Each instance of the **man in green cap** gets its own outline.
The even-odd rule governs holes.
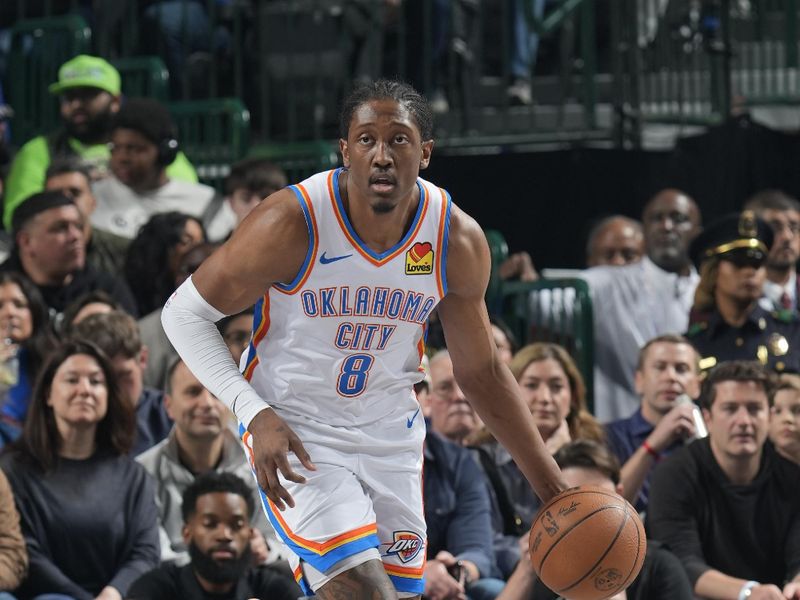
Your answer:
[[[47,168],[54,158],[66,156],[78,156],[91,170],[95,179],[105,176],[110,155],[108,147],[112,118],[119,109],[121,102],[121,85],[119,72],[103,58],[80,54],[60,66],[57,82],[48,87],[50,92],[59,97],[63,126],[56,131],[33,138],[21,148],[12,164],[6,183],[3,219],[5,229],[9,231],[14,210],[28,197],[44,188]],[[198,182],[196,172],[185,156],[181,152],[167,170],[168,175],[174,179],[192,182]]]

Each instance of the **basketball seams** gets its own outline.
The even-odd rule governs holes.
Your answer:
[[[609,510],[621,510],[627,514],[624,506],[603,506],[596,509],[592,512],[586,515],[579,520],[572,524],[566,529],[564,529],[561,535],[555,540],[553,540],[549,548],[540,561],[537,571],[540,573],[548,556],[553,551],[560,541],[564,539],[568,533],[589,519],[596,514]]]
[[[641,554],[641,549],[642,531],[635,521],[633,521],[634,526],[636,530],[637,540],[636,557],[631,568],[628,575],[624,581],[623,585],[627,587],[635,577],[635,575],[632,579],[631,575],[635,573],[637,576],[640,569],[637,569],[637,565],[639,562],[639,558]]]
[[[624,518],[621,523],[616,533],[603,553],[592,566],[588,569],[586,573],[575,582],[568,586],[557,591],[561,594],[566,591],[573,588],[578,585],[591,575],[613,548],[629,520],[630,520],[630,516],[626,507],[622,507],[623,509]],[[619,586],[615,589],[614,593],[618,592],[621,586]],[[566,536],[566,532],[559,540],[560,541]]]

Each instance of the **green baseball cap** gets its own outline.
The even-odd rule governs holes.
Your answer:
[[[113,95],[119,95],[121,91],[120,76],[117,70],[105,60],[98,57],[86,55],[78,55],[65,63],[59,68],[58,81],[50,85],[48,89],[53,94],[59,94],[68,89],[79,87],[88,87],[101,89]]]

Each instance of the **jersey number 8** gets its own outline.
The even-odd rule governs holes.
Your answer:
[[[344,359],[337,382],[337,390],[340,395],[346,397],[352,397],[359,396],[365,389],[369,375],[369,371],[374,361],[374,357],[368,354],[353,354]]]

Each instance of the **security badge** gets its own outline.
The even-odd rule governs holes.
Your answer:
[[[738,225],[738,231],[740,236],[744,238],[756,238],[758,233],[756,217],[753,211],[749,210],[746,210],[741,213]]]

